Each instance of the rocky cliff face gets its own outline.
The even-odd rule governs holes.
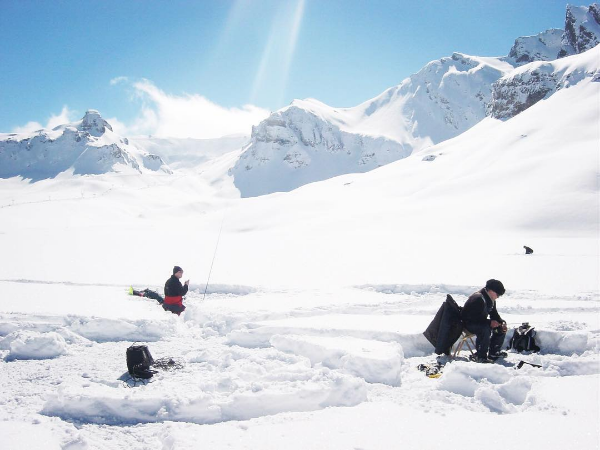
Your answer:
[[[554,60],[562,49],[562,38],[565,31],[561,29],[551,29],[534,36],[527,36],[517,38],[507,57],[512,61],[515,66],[520,66],[535,61],[549,61]]]
[[[600,4],[595,3],[587,7],[579,7],[568,5],[566,15],[565,24],[565,28],[561,43],[562,48],[557,56],[562,57],[575,54],[582,53],[596,46],[600,43]]]
[[[170,173],[170,169],[164,163],[160,157],[148,153],[130,144],[127,138],[123,138],[113,133],[112,128],[96,110],[88,110],[81,121],[59,126],[51,130],[41,130],[28,134],[0,134],[0,177],[5,178],[19,176],[36,181],[42,179],[54,177],[60,173],[69,170],[74,174],[100,174],[110,172],[130,171],[140,173],[146,171],[160,171]]]
[[[537,61],[548,61],[584,52],[594,47],[600,43],[600,4],[594,3],[588,7],[567,5],[564,30],[551,29],[534,36],[518,37],[509,53],[508,58],[514,65],[518,66]]]
[[[522,112],[539,101],[548,97],[561,89],[568,88],[581,82],[600,82],[600,46],[584,53],[549,62],[536,62],[525,65],[497,81],[494,85],[492,100],[488,107],[489,116],[499,119],[508,119]]]

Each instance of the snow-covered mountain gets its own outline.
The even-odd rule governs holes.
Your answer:
[[[491,84],[513,69],[512,65],[499,58],[482,58],[456,53],[451,56],[429,63],[419,72],[406,79],[398,86],[389,89],[379,96],[353,108],[333,108],[315,100],[294,101],[290,106],[274,113],[253,130],[251,141],[232,170],[236,185],[243,196],[252,196],[281,191],[288,191],[304,184],[347,173],[364,172],[407,156],[416,151],[461,134],[486,116],[486,105],[491,99]]]
[[[576,85],[584,79],[589,78],[600,83],[600,45],[580,55],[576,55],[548,62],[534,62],[521,67],[494,83],[492,100],[489,106],[489,116],[500,119],[508,119],[518,114],[539,101],[552,95],[558,90]]]
[[[600,3],[594,3],[588,7],[567,5],[565,25],[565,31],[562,40],[562,48],[558,55],[560,57],[584,52],[596,46],[600,43]]]
[[[430,63],[417,73],[377,97],[353,108],[334,108],[313,99],[296,100],[288,107],[274,113],[253,130],[250,144],[245,148],[232,171],[236,186],[244,197],[291,190],[301,185],[343,174],[365,172],[459,135],[478,123],[488,115],[503,119],[511,117],[563,87],[575,84],[583,78],[593,76],[596,70],[593,52],[586,61],[542,64],[538,61],[553,61],[560,57],[582,53],[594,47],[600,40],[600,5],[595,3],[588,7],[567,6],[565,30],[551,29],[537,35],[518,38],[507,57],[478,57],[457,53]]]
[[[0,134],[0,177],[7,178],[16,176],[36,180],[54,177],[60,173],[69,170],[74,174],[100,174],[110,172],[126,172],[141,173],[145,171],[172,173],[169,168],[160,157],[140,149],[124,138],[114,133],[109,123],[101,117],[98,111],[88,110],[80,121],[58,126],[51,130],[44,129],[25,134]]]
[[[549,61],[571,55],[582,53],[596,46],[600,41],[600,4],[594,3],[588,7],[567,5],[564,29],[551,29],[533,36],[518,37],[508,55],[509,60],[517,66],[536,61]]]
[[[518,66],[535,61],[547,61],[556,59],[559,53],[562,49],[562,41],[564,30],[560,29],[550,29],[533,36],[526,36],[517,38],[508,55],[508,57],[514,65]]]
[[[382,137],[374,137],[343,131],[339,124],[340,120],[326,120],[331,113],[328,107],[316,101],[296,101],[290,106],[275,113],[252,130],[252,140],[241,155],[231,172],[235,178],[236,186],[244,197],[256,196],[278,191],[289,191],[313,181],[328,179],[341,173],[358,172],[365,172],[409,155],[411,151],[393,140]],[[310,170],[298,170],[310,167]]]

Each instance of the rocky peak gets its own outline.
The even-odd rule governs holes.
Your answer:
[[[558,58],[570,55],[582,53],[594,47],[600,43],[600,4],[594,3],[589,6],[590,7],[567,5],[565,24],[565,30],[561,40],[562,48],[558,54]]]
[[[518,66],[535,61],[550,61],[556,59],[558,54],[562,50],[561,43],[564,31],[560,29],[551,29],[533,36],[526,36],[517,38],[509,53],[508,57]]]
[[[594,3],[588,7],[567,5],[564,30],[551,29],[533,36],[526,36],[517,38],[508,55],[508,60],[516,66],[520,66],[535,61],[550,61],[563,57],[582,53],[594,47],[600,43],[600,4]]]
[[[97,137],[103,135],[106,129],[113,131],[111,125],[101,117],[100,113],[96,110],[91,109],[86,111],[79,128],[83,131],[87,131],[91,135]]]

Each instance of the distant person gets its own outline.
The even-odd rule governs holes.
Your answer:
[[[462,311],[462,320],[467,330],[476,335],[476,349],[475,360],[480,363],[493,363],[496,359],[507,356],[506,352],[501,351],[507,330],[506,322],[499,315],[496,308],[496,300],[505,293],[505,289],[503,285],[499,280],[491,279],[487,281],[485,288],[471,295],[466,302]]]
[[[173,275],[166,281],[164,289],[165,298],[164,299],[163,308],[175,314],[179,315],[186,309],[182,302],[184,296],[187,294],[189,285],[189,280],[185,281],[184,285],[182,285],[180,280],[183,275],[183,269],[178,266],[173,267]]]
[[[533,253],[533,249],[531,249],[531,248],[527,246],[523,246],[526,252],[526,254],[531,254]]]

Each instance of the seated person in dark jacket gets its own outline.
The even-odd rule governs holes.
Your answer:
[[[501,348],[503,344],[507,329],[506,322],[502,320],[496,309],[496,300],[506,292],[502,282],[492,279],[487,281],[485,288],[471,295],[466,302],[462,311],[462,320],[467,330],[476,335],[476,358],[477,362],[487,363],[491,362],[500,357],[506,356],[506,352],[501,352]]]
[[[164,292],[165,296],[163,306],[164,309],[178,315],[186,309],[182,302],[182,297],[188,293],[189,280],[187,280],[183,286],[180,281],[183,275],[183,269],[176,265],[173,269],[173,275],[165,282]]]

